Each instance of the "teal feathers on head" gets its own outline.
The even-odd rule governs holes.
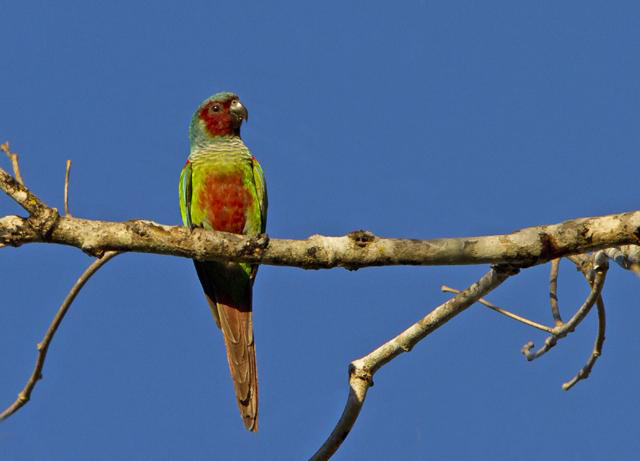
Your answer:
[[[236,94],[228,92],[222,92],[214,95],[205,100],[198,108],[194,114],[190,126],[190,140],[192,144],[198,142],[215,141],[217,137],[240,136],[240,128],[243,120],[248,120],[248,114],[247,110],[241,102]]]

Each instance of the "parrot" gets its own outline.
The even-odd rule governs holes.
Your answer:
[[[190,153],[180,176],[179,188],[180,208],[183,225],[190,229],[200,228],[252,236],[265,234],[268,202],[264,175],[261,166],[241,139],[240,130],[242,122],[248,120],[248,112],[235,93],[221,92],[206,99],[195,111],[189,127]],[[239,409],[245,428],[252,432],[258,431],[258,384],[252,316],[252,289],[258,268],[256,264],[194,260],[195,269],[216,324],[223,334],[227,357]]]

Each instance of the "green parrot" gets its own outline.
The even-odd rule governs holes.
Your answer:
[[[248,112],[235,94],[223,92],[206,99],[198,108],[193,116],[189,129],[190,153],[186,164],[181,173],[179,189],[181,214],[184,226],[253,236],[266,232],[267,196],[264,177],[261,166],[240,138],[240,128],[243,121],[248,119]],[[258,431],[258,392],[256,358],[252,320],[252,288],[258,268],[256,264],[194,261],[195,268],[216,323],[223,333],[229,366],[235,389],[238,405],[244,425],[248,431]]]

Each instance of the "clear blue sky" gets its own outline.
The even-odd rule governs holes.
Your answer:
[[[237,91],[252,116],[242,135],[265,169],[270,195],[268,234],[282,238],[304,238],[312,234],[339,235],[363,228],[382,236],[430,238],[507,233],[523,227],[638,209],[640,5],[636,2],[566,1],[404,2],[392,8],[389,2],[102,2],[3,2],[0,32],[0,141],[10,140],[21,159],[26,184],[50,205],[62,208],[65,161],[72,158],[71,211],[77,217],[118,221],[142,219],[178,225],[178,176],[188,152],[187,126],[197,105],[213,92]],[[0,427],[1,460],[184,460],[306,459],[321,444],[341,413],[347,393],[347,366],[448,298],[438,291],[441,283],[462,289],[483,275],[487,266],[312,271],[264,266],[255,285],[254,305],[260,388],[260,433],[245,433],[236,407],[221,336],[216,329],[189,259],[126,253],[107,265],[80,294],[52,345],[43,378],[28,405]],[[581,460],[635,459],[640,448],[636,425],[640,400],[638,278],[613,266],[605,290],[609,326],[604,352],[591,377],[566,394],[559,387],[582,366],[591,350],[596,326],[594,315],[544,359],[528,364],[518,352],[526,341],[542,342],[545,335],[475,306],[380,371],[355,428],[334,460],[440,459]],[[91,260],[75,248],[47,245],[0,249],[3,300],[0,316],[0,402],[8,406],[31,373],[37,344],[70,286]],[[489,300],[549,324],[546,267],[529,270],[504,284]],[[585,284],[568,264],[562,266],[559,297],[566,317],[586,296]],[[0,200],[0,215],[24,213],[7,198]]]

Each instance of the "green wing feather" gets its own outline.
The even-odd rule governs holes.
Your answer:
[[[252,160],[253,166],[253,170],[254,182],[256,190],[256,194],[260,205],[261,221],[261,232],[265,233],[266,227],[268,200],[265,180],[263,171],[255,156]]]
[[[179,187],[180,207],[183,224],[186,227],[193,228],[193,224],[191,220],[191,212],[190,214],[191,205],[192,183],[191,185],[192,173],[191,163],[188,161],[182,171],[180,177]]]

